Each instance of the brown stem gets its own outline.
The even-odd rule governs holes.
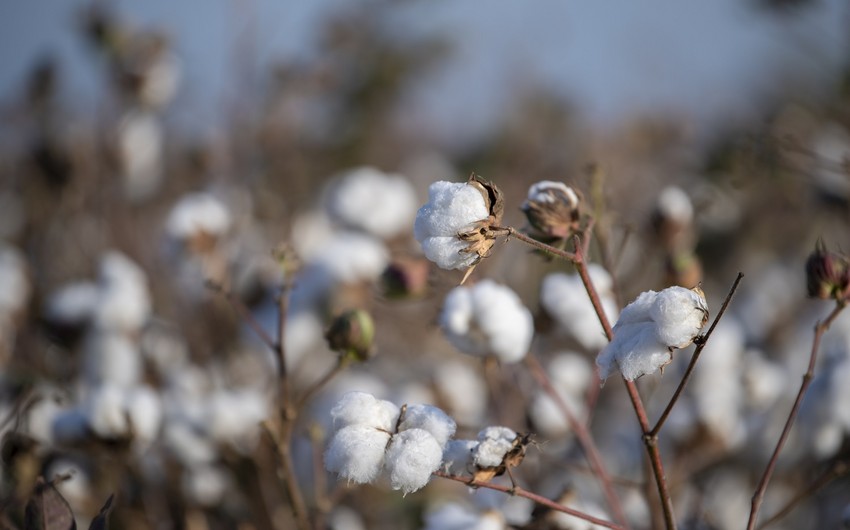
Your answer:
[[[760,530],[782,519],[804,500],[810,497],[834,480],[850,473],[850,463],[846,460],[838,460],[808,486],[788,501],[784,507],[766,521],[758,526]]]
[[[506,234],[510,237],[513,237],[539,250],[568,261],[575,262],[576,258],[576,254],[562,250],[541,242],[519,231],[512,227],[493,227],[492,230]]]
[[[536,503],[556,511],[564,513],[600,526],[616,530],[626,530],[623,526],[597,518],[583,512],[572,509],[546,498],[517,486],[515,487],[498,485],[488,482],[475,480],[470,477],[453,475],[439,471],[435,471],[433,475],[443,478],[463,483],[471,487],[478,488],[484,488],[502,492],[526,498]]]
[[[584,422],[578,420],[554,387],[540,363],[532,354],[528,354],[525,359],[531,373],[541,386],[554,401],[577,438],[584,451],[586,457],[591,468],[601,484],[608,503],[614,514],[614,518],[625,527],[629,527],[619,498],[613,487],[613,483],[596,446]]]
[[[281,400],[281,411],[284,416],[289,419],[293,416],[295,412],[291,406],[291,396],[285,352],[285,344],[286,324],[288,308],[288,287],[284,285],[280,294],[278,305],[278,327],[277,346],[276,350],[278,362],[279,396]]]
[[[290,444],[292,433],[292,422],[285,422],[282,427],[282,432],[277,436],[272,426],[267,423],[263,424],[265,431],[275,450],[278,457],[278,476],[284,483],[292,506],[298,529],[303,530],[312,530],[307,509],[301,489],[294,471],[294,464],[291,457]]]
[[[252,330],[263,343],[274,353],[278,353],[278,346],[268,333],[262,327],[244,303],[236,296],[231,292],[223,287],[222,285],[212,281],[207,281],[206,285],[210,289],[224,296],[233,309],[238,315]]]
[[[678,400],[686,385],[707,342],[727,308],[737,288],[744,276],[743,273],[739,272],[717,315],[706,333],[700,339],[682,379],[657,422],[649,434],[652,436],[657,436],[668,417],[673,407]]]
[[[315,395],[319,391],[335,377],[347,368],[349,364],[347,357],[340,357],[339,361],[308,389],[304,393],[297,401],[296,410],[301,411],[303,408]]]
[[[806,372],[803,376],[802,382],[796,398],[774,450],[756,490],[752,498],[750,514],[746,530],[754,530],[760,508],[769,482],[775,469],[779,455],[787,439],[800,407],[803,398],[813,378],[818,349],[823,335],[845,307],[844,301],[839,301],[836,306],[826,319],[817,323],[814,329],[814,334],[808,367]]]

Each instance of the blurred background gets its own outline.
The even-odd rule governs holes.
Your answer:
[[[520,431],[541,429],[531,412],[535,385],[522,371],[504,368],[505,396],[492,400],[479,363],[452,350],[435,325],[443,297],[460,276],[425,264],[412,234],[413,217],[433,180],[462,181],[472,170],[497,183],[506,194],[506,224],[524,227],[520,206],[531,183],[549,179],[574,185],[597,222],[592,256],[613,275],[612,293],[622,306],[643,290],[700,283],[715,309],[739,270],[747,275],[722,343],[730,357],[698,384],[665,445],[681,520],[689,529],[743,527],[752,491],[806,362],[812,325],[826,307],[805,299],[804,262],[817,240],[847,251],[850,188],[850,5],[840,0],[720,0],[697,5],[661,0],[614,6],[598,2],[445,0],[295,1],[251,0],[162,2],[43,0],[5,3],[0,18],[0,428],[3,432],[2,525],[20,529],[23,509],[37,476],[64,477],[58,485],[84,527],[111,493],[116,493],[115,524],[121,528],[290,528],[293,515],[258,425],[276,408],[273,357],[211,283],[234,295],[269,333],[275,334],[280,286],[291,286],[286,342],[296,391],[308,395],[292,438],[300,479],[317,520],[333,528],[424,528],[447,498],[466,497],[465,488],[438,484],[406,498],[378,487],[348,488],[320,470],[328,409],[343,390],[360,389],[401,402],[436,402],[456,417],[467,438],[496,420]],[[763,516],[778,510],[800,488],[846,463],[849,422],[843,410],[818,403],[844,403],[840,378],[825,376],[804,413],[810,422],[791,446]],[[568,352],[590,368],[597,350],[573,336],[540,301],[541,278],[570,268],[542,260],[511,243],[497,246],[472,277],[491,277],[512,287],[537,317],[536,353],[546,362]],[[590,506],[603,503],[569,432],[554,430],[525,477],[530,489]],[[604,387],[593,424],[622,488],[640,498],[641,446],[621,387]],[[351,307],[367,308],[375,317],[378,356],[313,389],[337,361],[321,336],[334,316]],[[834,528],[842,519],[850,488],[837,479],[775,527]],[[465,515],[496,511],[503,527],[573,528],[522,508],[511,511],[492,499],[464,504]],[[850,365],[850,321],[833,329],[821,371],[835,373]],[[651,407],[663,407],[682,367],[675,363],[663,379],[640,381]],[[651,510],[638,499],[628,513],[643,527],[652,527]],[[729,401],[710,399],[717,380],[727,381]],[[553,467],[576,477],[568,483],[545,472]],[[458,397],[452,386],[474,389]]]

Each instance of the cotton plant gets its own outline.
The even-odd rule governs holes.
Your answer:
[[[351,392],[344,395],[331,412],[335,430],[331,437],[325,452],[325,468],[351,482],[359,484],[375,482],[383,472],[388,476],[391,487],[406,494],[419,490],[429,482],[432,473],[440,467],[444,447],[454,434],[456,426],[454,421],[440,409],[429,405],[415,405],[399,407],[388,401],[378,399],[364,392]]]
[[[583,416],[585,396],[593,377],[593,369],[589,361],[583,356],[575,352],[561,352],[553,357],[547,367],[547,372],[554,388],[560,398],[570,410],[579,416]],[[569,432],[570,427],[557,403],[550,394],[538,388],[530,404],[529,415],[537,432],[548,438],[561,436]]]
[[[459,350],[465,353],[478,356],[492,356],[505,363],[519,362],[527,354],[534,333],[533,318],[531,314],[514,291],[491,280],[484,280],[472,286],[457,286],[447,294],[439,318],[439,324],[448,340]]]
[[[165,223],[166,234],[172,239],[198,252],[202,252],[209,249],[216,241],[224,236],[231,229],[233,222],[229,208],[217,197],[210,192],[194,192],[183,195],[175,204],[170,211]]]
[[[698,337],[708,318],[707,302],[700,288],[689,289],[673,286],[658,292],[646,291],[624,308],[613,328],[613,340],[598,354],[596,362],[602,381],[618,372],[629,382],[642,376],[654,373],[671,362],[673,350],[687,347]]]
[[[414,189],[406,177],[398,174],[386,173],[373,167],[364,166],[350,170],[336,177],[331,183],[326,191],[325,208],[330,218],[345,226],[360,230],[382,239],[391,239],[410,230],[416,213],[417,198]]]
[[[495,477],[500,476],[507,472],[513,484],[513,477],[510,470],[520,464],[524,458],[531,439],[530,434],[520,434],[505,426],[490,426],[481,430],[475,440],[467,440],[461,439],[451,440],[446,447],[443,457],[443,468],[449,473],[457,475],[469,475],[471,479],[485,482]]]
[[[550,273],[544,277],[540,290],[540,302],[546,312],[554,318],[561,330],[574,339],[584,348],[589,351],[602,349],[608,342],[607,337],[594,308],[587,295],[585,287],[578,274]],[[588,272],[598,293],[604,311],[609,320],[615,320],[618,314],[617,305],[613,290],[613,280],[608,272],[599,264],[589,263]]]

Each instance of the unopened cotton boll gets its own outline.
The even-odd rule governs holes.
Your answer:
[[[440,325],[449,341],[462,352],[475,355],[493,355],[503,362],[517,362],[526,355],[533,336],[533,318],[530,312],[511,289],[489,280],[485,280],[472,287],[458,286],[448,293],[439,320]]]
[[[540,292],[542,305],[564,331],[588,350],[597,350],[605,346],[608,342],[607,338],[580,276],[576,274],[553,273],[546,276],[542,283]],[[603,267],[592,262],[588,267],[588,273],[598,293],[604,311],[609,321],[617,318],[617,306],[613,291],[613,282],[611,277]]]
[[[334,425],[337,429],[353,425],[359,425],[390,432],[394,431],[401,410],[394,403],[376,398],[370,394],[364,392],[354,391],[344,394],[331,411]]]
[[[353,482],[361,484],[372,482],[379,474],[383,466],[385,450],[391,436],[389,432],[363,425],[349,425],[338,430],[331,439],[325,453],[325,468]]]
[[[226,206],[212,194],[205,192],[185,194],[172,209],[166,222],[166,230],[169,236],[175,239],[182,240],[190,239],[200,235],[219,237],[225,234],[231,226],[231,216]]]
[[[416,194],[408,180],[400,175],[386,173],[371,167],[361,167],[344,174],[336,181],[328,191],[326,205],[329,216],[345,225],[362,230],[381,238],[390,238],[410,229],[416,210]]]
[[[405,494],[419,490],[427,484],[433,472],[439,468],[442,458],[442,446],[432,434],[424,429],[412,428],[400,432],[394,435],[386,454],[386,466],[389,472],[392,489],[400,490]]]
[[[399,431],[404,431],[416,428],[424,430],[431,434],[442,448],[454,434],[456,429],[456,422],[444,412],[435,406],[427,405],[412,405],[407,407],[404,413],[403,419],[399,426]]]
[[[98,284],[99,294],[94,316],[97,328],[128,332],[136,332],[142,328],[149,316],[151,309],[151,303],[146,274],[140,268],[121,252],[109,251],[101,257]]]
[[[692,343],[706,322],[708,313],[705,298],[700,292],[679,287],[670,287],[660,292],[648,291],[643,293],[623,310],[613,329],[614,338],[599,354],[596,361],[602,381],[619,370],[625,379],[630,381],[644,375],[653,373],[670,362],[672,358],[671,349],[685,347]]]
[[[418,210],[414,226],[414,237],[421,245],[426,257],[444,269],[463,269],[474,265],[481,258],[475,253],[467,251],[468,243],[460,239],[458,235],[469,231],[475,223],[487,219],[490,214],[488,207],[480,191],[466,183],[453,183],[439,180],[429,186],[429,201]]]

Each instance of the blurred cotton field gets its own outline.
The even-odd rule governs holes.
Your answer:
[[[756,1],[732,9],[729,42],[741,41],[740,20],[756,23],[761,33],[741,55],[785,64],[764,70],[771,90],[741,74],[740,58],[710,57],[692,42],[680,50],[694,79],[669,78],[653,28],[585,7],[567,13],[545,2],[529,3],[525,17],[553,39],[585,20],[632,36],[646,54],[633,73],[578,29],[572,42],[552,40],[545,49],[566,53],[563,64],[535,48],[487,44],[492,22],[517,15],[508,6],[439,3],[431,17],[421,15],[425,3],[376,1],[327,6],[299,45],[305,53],[270,58],[260,15],[241,5],[224,29],[227,56],[223,98],[191,44],[199,36],[179,24],[163,27],[120,2],[79,2],[60,25],[73,44],[40,57],[0,82],[0,527],[12,529],[49,528],[32,515],[45,506],[75,519],[78,527],[219,529],[495,529],[678,528],[695,530],[745,528],[766,466],[776,464],[759,505],[758,527],[795,530],[850,527],[850,315],[841,311],[850,290],[850,44],[829,22],[850,19],[835,2]],[[814,349],[817,360],[784,447],[771,461]],[[660,453],[672,515],[664,511],[644,442]],[[655,433],[643,429],[622,379],[632,381]],[[723,316],[704,340],[739,271],[745,276]],[[499,58],[513,83],[490,82],[493,58]],[[694,22],[663,17],[674,40]],[[810,43],[808,55],[783,43],[791,36]],[[689,107],[695,78],[710,86]],[[665,410],[687,370],[689,381],[671,409]],[[815,325],[836,310],[829,324],[815,340]],[[633,86],[631,93],[601,91],[608,86]],[[206,27],[203,13],[193,13],[193,25]],[[590,62],[610,76],[601,83]]]

